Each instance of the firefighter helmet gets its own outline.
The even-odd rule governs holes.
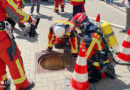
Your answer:
[[[86,24],[88,24],[86,23],[90,20],[88,20],[88,16],[82,13],[78,13],[72,18],[72,22],[76,25],[74,26],[80,26]]]
[[[65,34],[65,25],[62,23],[58,23],[54,26],[53,30],[54,28],[54,33],[57,38],[60,38],[64,36]]]

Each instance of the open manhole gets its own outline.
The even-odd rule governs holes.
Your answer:
[[[38,63],[43,69],[52,70],[59,70],[67,68],[67,67],[69,64],[69,62],[71,58],[71,53],[70,55],[69,50],[62,50],[60,51],[50,51],[52,52],[44,51],[44,52],[40,57],[39,56]]]

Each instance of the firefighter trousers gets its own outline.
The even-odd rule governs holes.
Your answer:
[[[11,43],[9,37],[7,37],[1,40],[0,41],[0,77],[2,77],[2,81],[0,81],[1,82],[3,82],[7,80],[7,78],[6,65],[7,65],[11,76],[13,80],[12,80],[16,87],[16,90],[20,90],[20,88],[27,88],[30,84],[25,74],[24,68],[23,65],[22,58],[21,58],[19,49],[18,49],[16,45],[16,53],[15,57],[12,53],[9,53],[9,51],[11,52],[10,46],[11,48]],[[4,90],[5,87],[1,87],[0,86],[0,90]],[[7,84],[5,83],[0,83],[0,84]],[[0,85],[1,86],[3,85]]]
[[[79,6],[73,6],[73,15],[74,17],[77,13],[82,12],[80,13],[85,13],[85,10],[84,3],[82,4],[77,5]]]
[[[54,3],[55,5],[55,9],[54,7],[55,11],[59,11],[59,3],[63,9],[64,7],[64,5],[63,0],[55,0]]]
[[[41,0],[31,0],[32,5],[31,6],[31,13],[33,13],[34,9],[35,3],[37,3],[37,13],[39,13],[40,8],[40,4]]]

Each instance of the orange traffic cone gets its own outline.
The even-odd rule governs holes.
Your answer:
[[[124,61],[130,61],[130,28],[127,33],[126,39],[123,41],[121,49],[119,52],[119,54],[117,56],[118,58]]]
[[[79,53],[76,64],[72,79],[70,83],[72,88],[74,89],[72,90],[89,90],[90,86],[88,79],[88,72],[87,67],[86,54],[85,43],[83,42],[82,41]]]
[[[100,14],[98,14],[96,20],[96,26],[99,27],[100,27]]]

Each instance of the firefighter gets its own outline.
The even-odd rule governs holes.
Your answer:
[[[52,50],[53,47],[55,42],[59,44],[59,42],[55,40],[58,39],[58,40],[61,39],[60,44],[61,42],[62,46],[64,41],[63,40],[67,38],[70,39],[67,41],[69,41],[71,48],[71,52],[74,60],[75,59],[76,59],[78,52],[78,38],[77,38],[75,29],[72,27],[74,27],[72,23],[70,21],[63,20],[59,21],[55,21],[57,22],[53,24],[50,28],[48,36],[48,49],[46,50],[50,50],[48,51]]]
[[[107,43],[105,43],[105,41],[102,36],[101,31],[100,33],[99,28],[97,28],[94,24],[89,21],[87,16],[86,15],[82,13],[80,13],[76,14],[72,19],[73,24],[74,23],[76,27],[80,29],[82,32],[82,37],[83,35],[82,39],[84,39],[81,41],[85,42],[86,46],[86,59],[88,62],[89,71],[93,70],[95,72],[91,73],[90,72],[90,76],[92,76],[92,79],[89,81],[95,81],[93,80],[97,81],[106,76],[107,75],[111,74],[106,71],[102,71],[105,65],[107,65],[108,63],[110,68],[113,69],[113,75],[109,77],[115,78],[114,74],[115,76],[114,68],[112,68],[110,64],[109,63],[109,60],[107,56],[108,51],[108,47],[106,47]],[[100,71],[99,73],[97,72]],[[91,64],[93,65],[90,65]],[[95,67],[92,67],[93,66]],[[96,72],[98,73],[95,73]]]
[[[8,82],[6,81],[10,80],[7,78],[6,65],[8,66],[10,74],[16,87],[16,90],[29,90],[34,87],[34,82],[28,80],[26,75],[25,72],[21,55],[20,56],[20,52],[16,44],[13,36],[10,30],[10,25],[6,19],[8,17],[7,14],[14,20],[18,22],[27,22],[33,25],[36,25],[36,20],[31,18],[31,16],[30,16],[20,9],[18,9],[18,7],[14,0],[0,0],[0,32],[0,77],[2,77],[2,81],[0,81],[0,86],[4,85],[2,86],[4,87],[0,87],[0,90],[8,90],[6,89],[10,86]]]
[[[71,16],[73,16],[80,12],[85,13],[85,7],[84,6],[85,0],[70,0],[70,4],[73,5],[73,15]]]
[[[64,12],[64,5],[63,0],[56,0],[54,1],[55,7],[54,9],[56,13],[59,13],[59,3],[61,7],[61,12]]]

